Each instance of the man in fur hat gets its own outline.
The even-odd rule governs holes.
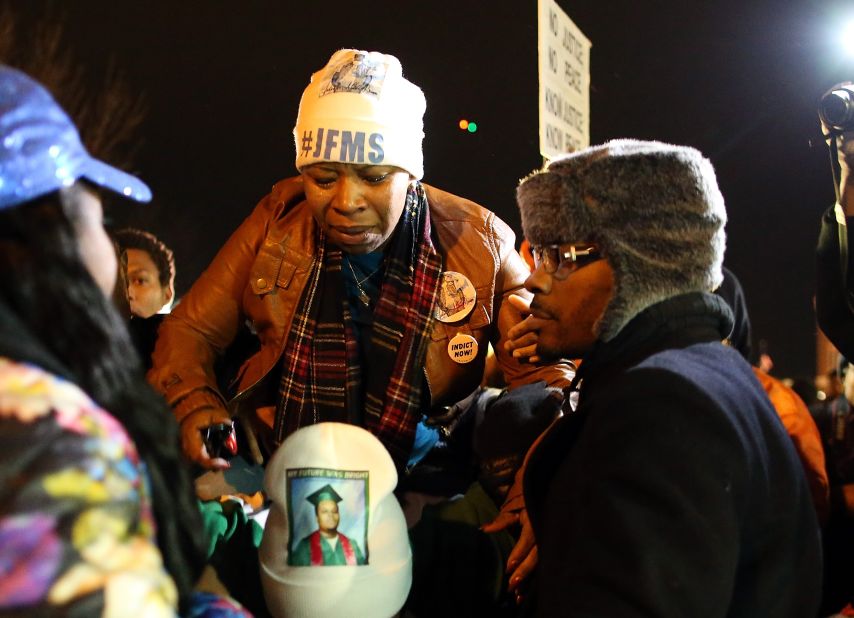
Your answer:
[[[535,344],[539,359],[583,358],[572,388],[579,389],[579,407],[556,422],[530,456],[524,480],[528,515],[536,539],[539,563],[527,597],[538,616],[814,616],[819,603],[821,571],[818,525],[801,466],[785,431],[750,368],[736,351],[722,344],[733,326],[727,303],[710,292],[720,284],[726,213],[710,162],[692,148],[621,139],[560,158],[522,182],[517,193],[524,231],[532,246],[537,267],[525,284],[534,295],[528,319],[511,331],[510,350],[521,350]]]

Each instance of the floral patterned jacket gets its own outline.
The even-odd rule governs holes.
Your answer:
[[[118,421],[95,404],[78,387],[35,366],[0,358],[0,616],[11,614],[79,616],[176,616],[177,596],[175,585],[164,567],[156,541],[147,477],[134,445]],[[194,599],[193,616],[246,616],[241,610],[207,594]]]

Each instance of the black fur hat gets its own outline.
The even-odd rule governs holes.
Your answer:
[[[712,291],[722,282],[721,268],[725,246],[726,211],[711,163],[693,148],[651,141],[616,140],[555,159],[546,167],[522,180],[516,192],[525,236],[534,245],[579,242],[595,243],[601,248],[614,271],[615,279],[614,295],[597,326],[599,339],[611,340],[640,311],[667,298],[692,291]]]

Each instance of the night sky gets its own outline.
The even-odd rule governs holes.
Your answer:
[[[0,0],[20,15],[19,35],[49,9],[64,22],[63,48],[82,65],[93,88],[111,59],[149,110],[136,135],[137,151],[132,168],[155,190],[154,205],[109,208],[113,223],[149,228],[174,249],[177,258],[179,295],[186,291],[234,229],[277,180],[295,173],[292,130],[302,89],[337,47],[354,47],[393,53],[401,59],[405,75],[426,92],[425,182],[477,201],[495,212],[520,232],[513,191],[518,180],[540,164],[537,128],[537,13],[535,0],[496,2],[275,2],[78,0],[62,3],[33,0]],[[564,0],[559,3],[591,41],[591,142],[620,137],[655,139],[696,146],[713,161],[729,211],[727,265],[739,276],[745,289],[754,328],[754,348],[765,339],[778,376],[812,375],[815,362],[815,328],[812,310],[813,252],[821,212],[834,201],[830,170],[815,111],[818,95],[837,81],[854,78],[854,59],[846,59],[834,38],[851,3],[833,0],[688,2],[609,0]],[[478,122],[478,133],[465,133],[456,126],[461,117]]]

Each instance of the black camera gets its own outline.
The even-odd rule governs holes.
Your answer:
[[[854,129],[854,84],[847,83],[835,86],[822,96],[819,103],[819,115],[824,124],[836,131],[845,131]]]

